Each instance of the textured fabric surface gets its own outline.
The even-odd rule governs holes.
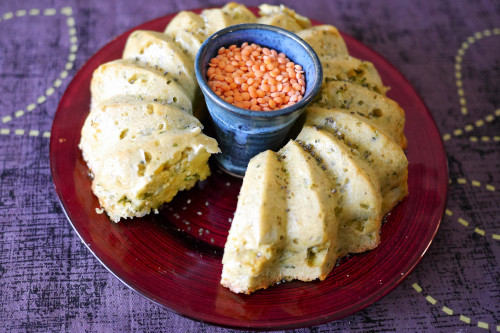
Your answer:
[[[420,264],[408,278],[392,292],[368,308],[341,320],[297,332],[349,331],[354,332],[422,331],[467,332],[500,331],[500,107],[500,3],[496,1],[420,1],[370,0],[304,1],[293,0],[285,3],[300,13],[321,22],[332,24],[377,51],[398,68],[420,94],[430,110],[443,137],[449,164],[450,180],[447,210],[434,242]],[[16,1],[6,0],[0,3],[0,332],[149,332],[162,331],[189,332],[225,332],[229,330],[186,319],[156,305],[130,290],[104,268],[82,243],[66,219],[53,188],[49,166],[50,127],[58,102],[72,77],[85,61],[114,37],[141,23],[179,10],[222,5],[223,1],[169,0],[134,1],[66,0]],[[240,1],[250,6],[259,5],[258,1]]]

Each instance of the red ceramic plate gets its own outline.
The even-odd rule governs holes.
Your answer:
[[[104,266],[126,285],[154,302],[189,318],[229,327],[263,329],[281,329],[311,326],[338,319],[364,308],[384,296],[402,281],[422,258],[436,233],[445,207],[448,180],[446,159],[440,135],[427,108],[406,79],[390,64],[376,53],[349,36],[344,36],[352,56],[374,62],[386,85],[391,86],[389,96],[399,102],[406,112],[407,122],[405,132],[408,139],[409,181],[409,196],[391,212],[382,228],[381,244],[377,249],[342,260],[325,281],[283,283],[250,295],[238,295],[219,285],[223,248],[232,217],[235,209],[241,181],[225,174],[212,165],[213,175],[190,190],[179,194],[171,203],[162,207],[158,215],[153,214],[143,218],[112,223],[105,214],[97,214],[98,201],[91,191],[91,180],[78,148],[81,128],[88,113],[90,97],[89,88],[92,72],[102,63],[119,58],[130,30],[112,41],[91,58],[75,76],[61,99],[52,127],[50,149],[51,169],[55,188],[68,219],[85,244]],[[135,28],[162,31],[174,15],[170,15],[143,24]]]

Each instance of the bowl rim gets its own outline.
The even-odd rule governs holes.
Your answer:
[[[279,27],[264,24],[254,23],[246,23],[244,24],[239,24],[227,27],[216,32],[206,39],[202,44],[197,53],[195,60],[195,72],[198,83],[205,96],[207,95],[216,104],[220,107],[226,110],[241,116],[252,117],[260,117],[265,118],[285,116],[303,108],[309,104],[319,92],[321,88],[323,80],[323,71],[321,63],[317,54],[307,42],[294,33]],[[209,44],[215,41],[220,37],[226,35],[243,30],[266,30],[292,40],[305,50],[309,54],[316,69],[315,82],[309,92],[303,96],[302,100],[293,105],[280,109],[272,111],[255,111],[241,108],[227,102],[214,93],[209,87],[206,79],[202,73],[202,55],[207,48]]]

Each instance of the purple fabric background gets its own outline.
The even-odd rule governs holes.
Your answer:
[[[335,26],[382,54],[404,74],[426,102],[443,136],[449,163],[450,181],[447,211],[435,240],[422,262],[409,277],[391,293],[368,308],[341,320],[316,327],[301,329],[296,332],[325,332],[329,331],[376,332],[398,331],[469,332],[500,331],[500,118],[500,1],[441,1],[427,0],[407,1],[385,0],[293,1],[285,2],[303,15]],[[223,5],[223,1],[169,0],[134,1],[94,0],[8,1],[0,1],[0,328],[2,332],[144,332],[164,331],[187,332],[224,332],[231,331],[181,317],[152,303],[130,290],[104,269],[80,241],[63,214],[54,191],[49,170],[49,131],[58,102],[71,78],[87,59],[114,37],[145,21],[184,9]],[[250,6],[257,6],[259,1],[240,1]],[[75,57],[69,56],[72,44]]]

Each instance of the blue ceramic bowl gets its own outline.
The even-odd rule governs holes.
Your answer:
[[[296,35],[286,30],[273,26],[258,24],[240,24],[223,29],[210,36],[202,45],[197,54],[195,62],[195,70],[198,83],[205,97],[206,104],[214,126],[216,136],[222,153],[214,156],[223,169],[234,175],[243,176],[251,158],[261,152],[269,149],[276,150],[282,146],[292,125],[319,91],[322,83],[322,67],[316,54],[308,44]],[[240,46],[243,42],[253,43],[285,53],[290,60],[302,66],[305,73],[306,89],[302,100],[291,106],[282,109],[271,111],[253,111],[237,107],[227,102],[215,94],[207,84],[207,73],[209,61],[217,55],[220,47],[228,47],[233,44]]]

